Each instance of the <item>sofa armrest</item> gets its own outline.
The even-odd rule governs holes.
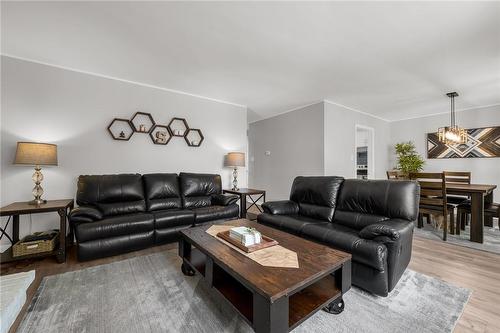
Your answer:
[[[413,223],[409,221],[398,219],[390,219],[369,225],[365,227],[358,233],[361,238],[372,240],[380,239],[384,239],[380,237],[384,237],[389,240],[394,241],[398,240],[403,232],[407,232],[406,230],[410,227],[411,230],[413,230]]]
[[[95,221],[100,220],[103,218],[103,214],[97,209],[93,207],[81,206],[73,209],[69,214],[69,220],[72,222],[91,222]]]
[[[293,215],[298,214],[299,210],[299,208],[298,204],[293,201],[289,200],[284,200],[282,201],[274,201],[266,202],[262,204],[262,207],[265,213],[268,213],[274,215]]]
[[[216,194],[211,197],[211,204],[214,205],[227,206],[236,202],[239,198],[239,196],[231,194]]]

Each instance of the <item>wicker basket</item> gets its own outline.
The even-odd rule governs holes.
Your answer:
[[[44,240],[32,241],[25,242],[24,239],[19,241],[13,245],[13,257],[17,257],[53,251],[57,247],[59,233],[56,233],[52,238],[48,240]]]

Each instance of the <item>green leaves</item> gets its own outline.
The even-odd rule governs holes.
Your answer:
[[[398,160],[397,168],[401,171],[407,176],[410,172],[418,172],[422,170],[425,162],[417,152],[415,146],[412,141],[395,144],[395,148]]]

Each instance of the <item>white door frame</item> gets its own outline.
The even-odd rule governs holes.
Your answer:
[[[375,177],[375,132],[374,128],[363,125],[355,124],[355,134],[354,157],[354,163],[355,177],[357,177],[357,153],[358,139],[357,135],[358,129],[367,130],[371,135],[371,143],[368,149],[368,156],[369,160],[368,167],[368,171],[367,175],[368,179],[374,179]]]

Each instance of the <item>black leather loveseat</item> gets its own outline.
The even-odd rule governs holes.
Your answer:
[[[179,231],[194,225],[211,221],[238,218],[239,208],[236,203],[238,196],[222,194],[221,176],[212,174],[202,174],[182,173],[178,174],[158,173],[154,174],[84,175],[79,177],[76,201],[79,206],[70,212],[69,219],[76,236],[79,260],[86,260],[118,254],[144,248],[156,244],[166,243],[177,240]]]
[[[262,205],[265,213],[258,215],[258,222],[325,244],[352,254],[352,283],[357,286],[380,296],[386,296],[395,286],[405,270],[410,260],[412,247],[413,224],[417,217],[419,198],[419,187],[417,183],[406,181],[344,179],[340,177],[297,177],[293,183],[289,200],[283,201],[267,202]]]

